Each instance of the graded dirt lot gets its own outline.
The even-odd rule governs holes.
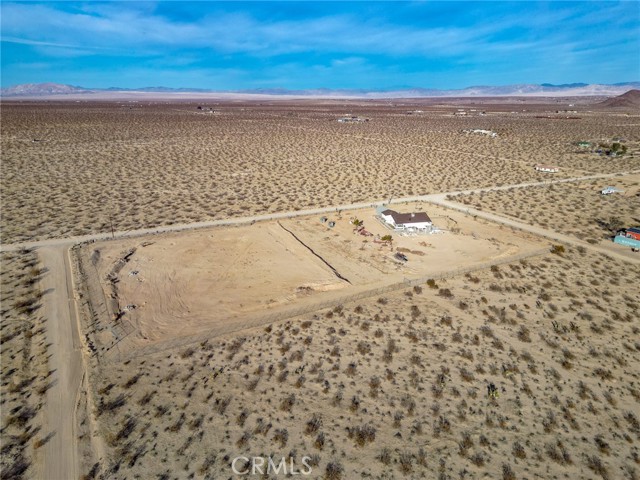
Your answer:
[[[231,227],[88,244],[82,250],[85,274],[93,284],[100,283],[101,297],[108,300],[95,349],[108,352],[113,345],[120,354],[150,343],[202,333],[214,334],[238,329],[249,321],[265,323],[301,309],[318,309],[323,302],[336,302],[406,282],[521,257],[546,251],[547,243],[532,236],[426,204],[408,204],[393,207],[399,211],[412,212],[426,209],[441,233],[404,236],[392,231],[379,220],[374,209],[346,211],[323,217],[300,217],[273,222],[262,222],[247,226]],[[350,220],[361,219],[370,236],[360,235]],[[404,263],[393,256],[399,251],[409,259]],[[392,234],[392,242],[384,242],[380,238]],[[101,301],[93,310],[102,311]]]

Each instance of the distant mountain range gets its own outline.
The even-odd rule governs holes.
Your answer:
[[[395,98],[454,97],[536,96],[617,96],[633,89],[640,89],[640,81],[613,84],[595,84],[575,83],[558,85],[548,84],[524,84],[501,86],[474,86],[461,89],[446,90],[419,88],[405,88],[382,90],[344,89],[314,89],[298,90],[276,89],[259,89],[228,91],[205,89],[154,87],[147,87],[134,89],[113,87],[102,89],[95,89],[76,86],[52,83],[26,84],[0,89],[0,97],[34,97],[112,93],[137,93],[186,94],[190,93],[201,94],[230,94],[309,97]]]

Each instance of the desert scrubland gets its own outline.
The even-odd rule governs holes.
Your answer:
[[[397,212],[426,211],[444,234],[409,237],[388,230],[375,219],[374,209],[342,210],[316,216],[89,243],[73,248],[73,272],[49,271],[37,249],[11,249],[10,243],[323,207],[640,169],[638,116],[596,109],[583,101],[575,114],[555,113],[567,105],[509,101],[388,101],[158,102],[2,102],[2,237],[1,346],[2,478],[37,478],[55,458],[42,459],[63,433],[47,426],[45,402],[51,393],[76,400],[52,425],[71,422],[78,441],[61,454],[82,479],[129,479],[236,478],[231,466],[237,456],[287,459],[287,472],[311,469],[309,477],[333,480],[360,478],[504,478],[637,479],[640,475],[640,299],[638,262],[612,258],[585,247],[550,245],[548,240],[428,203],[392,204]],[[638,174],[455,196],[453,200],[595,243],[604,242],[615,226],[638,224]],[[79,309],[78,339],[66,343],[82,351],[83,362],[75,362],[81,391],[61,392],[53,378],[67,368],[68,353],[47,342],[52,329],[61,330],[49,304]],[[625,156],[596,155],[597,144],[615,141],[629,148]],[[537,163],[557,165],[562,171],[551,176],[533,171]],[[361,219],[372,237],[354,233],[353,218]],[[626,191],[605,197],[598,192],[607,184]],[[61,270],[70,241],[56,249]],[[483,128],[497,133],[496,138],[463,131]],[[346,115],[370,119],[366,122],[338,123]],[[593,147],[579,148],[577,141],[590,141]]]
[[[456,108],[424,107],[424,113],[408,115],[417,105],[403,104],[385,107],[374,102],[340,102],[298,105],[235,103],[207,104],[166,102],[6,102],[2,106],[2,188],[3,194],[2,239],[4,243],[101,232],[133,230],[146,227],[352,203],[371,200],[539,180],[545,178],[532,170],[534,164],[554,162],[564,167],[561,176],[596,172],[623,171],[640,167],[640,159],[632,146],[627,156],[605,160],[595,155],[576,153],[571,142],[598,137],[624,137],[630,146],[640,138],[629,117],[590,114],[578,120],[542,120],[531,112],[487,111],[487,116],[455,117]],[[467,128],[484,128],[498,132],[497,139],[462,133]],[[337,123],[337,119],[347,113],[371,119],[360,123]],[[205,113],[212,107],[216,113]]]
[[[45,340],[46,319],[40,313],[42,293],[39,287],[39,278],[45,274],[35,251],[24,250],[17,252],[2,252],[1,257],[2,268],[0,272],[1,285],[0,296],[2,322],[0,326],[1,372],[1,397],[0,402],[2,443],[1,454],[2,478],[21,478],[32,466],[38,450],[48,441],[54,433],[43,428],[41,414],[47,390],[53,387],[47,357],[49,344]]]
[[[95,414],[106,443],[107,461],[87,460],[87,478],[235,478],[230,465],[238,455],[294,458],[299,473],[304,456],[313,469],[312,478],[508,478],[638,478],[640,437],[638,363],[640,359],[638,267],[581,251],[556,249],[557,253],[418,286],[360,303],[351,303],[229,337],[215,338],[178,349],[121,362],[104,362],[94,368]],[[486,395],[490,382],[499,390],[497,399]],[[244,472],[244,459],[235,465]]]
[[[618,229],[637,225],[640,220],[640,175],[629,175],[605,180],[594,180],[571,183],[563,183],[498,191],[483,192],[453,196],[453,200],[472,206],[477,209],[498,212],[518,219],[528,224],[541,226],[547,229],[572,235],[578,238],[594,244],[609,242]],[[602,195],[601,191],[607,186],[613,186],[621,191],[608,195]]]

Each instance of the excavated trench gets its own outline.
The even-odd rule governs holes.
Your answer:
[[[351,286],[351,282],[348,279],[344,277],[329,263],[321,256],[315,252],[312,248],[307,245],[301,240],[291,231],[286,228],[278,221],[278,225],[287,232],[302,245],[307,249],[315,256],[319,259],[326,265],[327,265],[336,276],[338,278],[350,284]]]

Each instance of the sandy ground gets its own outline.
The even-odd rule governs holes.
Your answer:
[[[109,460],[100,464],[102,478],[127,478],[131,475],[210,478],[237,478],[230,467],[237,456],[264,456],[294,458],[299,470],[305,456],[312,466],[311,478],[459,478],[507,478],[633,479],[637,477],[640,392],[632,379],[639,375],[638,312],[640,301],[635,283],[639,268],[572,248],[564,253],[505,265],[437,282],[434,288],[408,289],[362,302],[354,302],[257,329],[127,361],[101,364],[96,388],[98,421],[109,444]],[[487,386],[492,383],[498,388],[498,398],[487,397]]]
[[[619,176],[600,180],[588,180],[566,184],[555,184],[535,186],[527,188],[489,192],[476,192],[472,194],[454,196],[453,200],[478,209],[501,213],[524,222],[567,234],[595,245],[610,246],[610,240],[616,229],[636,225],[640,218],[640,174]],[[610,195],[602,195],[601,191],[608,186],[616,187],[619,191]],[[613,219],[617,220],[613,229],[608,226]]]
[[[58,368],[53,368],[42,378],[47,379],[52,373],[59,371],[58,375],[71,389],[63,392],[57,389],[47,396],[52,398],[51,407],[47,407],[43,412],[44,425],[53,429],[46,435],[41,436],[34,445],[40,448],[47,445],[56,435],[58,431],[64,433],[63,437],[69,437],[69,432],[75,430],[73,418],[77,415],[82,421],[76,431],[80,440],[78,454],[75,449],[66,450],[67,455],[60,456],[47,453],[45,457],[46,462],[42,464],[38,463],[36,468],[41,470],[41,465],[46,465],[45,469],[40,471],[46,471],[50,467],[59,471],[71,471],[77,463],[79,455],[83,456],[81,462],[85,469],[89,465],[93,465],[92,472],[98,466],[102,465],[106,458],[101,435],[95,436],[100,426],[96,418],[91,412],[96,408],[100,409],[100,403],[93,400],[95,393],[91,384],[87,384],[85,376],[76,414],[70,412],[71,408],[76,411],[75,405],[71,400],[77,391],[76,386],[79,382],[77,369],[69,368],[77,363],[70,364],[66,361],[62,361],[62,357],[69,358],[75,354],[76,342],[72,342],[55,340],[55,331],[52,335],[56,343],[54,347],[56,354],[49,358],[58,360],[50,363]],[[65,247],[74,243],[73,238],[62,241],[53,240],[46,242],[38,242],[39,246],[44,247],[42,259],[46,261],[43,272],[47,271],[51,268],[55,272],[59,272],[47,282],[52,282],[57,285],[43,290],[49,295],[57,295],[56,299],[47,299],[48,310],[57,309],[70,299],[68,292],[72,290],[66,283],[63,287],[62,281],[65,276],[60,273],[63,269],[60,263],[64,257]],[[536,227],[526,225],[483,212],[477,212],[479,217],[485,217],[491,220],[508,225],[513,225],[531,232],[543,235],[550,239],[557,240],[566,240],[568,244],[579,245],[579,241]],[[466,208],[444,200],[447,194],[430,196],[431,201],[443,202],[464,212]],[[22,457],[17,456],[13,467],[28,468],[29,463],[20,463]],[[40,389],[43,394],[58,383],[57,378]],[[374,222],[367,222],[367,227],[372,231],[382,227]],[[602,247],[586,244],[588,250],[602,251]],[[415,243],[415,239],[399,237],[396,243],[406,241]],[[410,251],[411,247],[416,245],[404,243],[400,248]],[[495,191],[510,190],[509,186],[490,189]],[[347,226],[347,222],[339,222],[335,232],[339,231],[341,226]],[[168,343],[163,348],[176,348],[177,344]],[[67,406],[66,413],[59,409],[66,401]],[[34,436],[42,427],[38,427],[29,435]],[[362,209],[353,213],[362,218]],[[7,326],[5,312],[3,316],[3,327]],[[89,347],[94,346],[90,340],[91,336],[87,336]],[[286,220],[291,223],[300,223],[299,220]],[[429,206],[428,211],[439,221]],[[479,230],[475,224],[472,234]],[[204,335],[200,342],[207,339],[209,335]],[[346,232],[354,235],[348,226]],[[494,231],[496,227],[491,226],[488,231]],[[4,245],[3,249],[12,249],[12,247]],[[423,209],[424,204],[420,204],[421,208],[415,208],[415,210]],[[21,258],[25,254],[19,253],[17,258]],[[493,262],[496,263],[500,256],[499,254]],[[47,348],[52,347],[53,343],[48,343]],[[95,333],[95,330],[89,329],[89,333]],[[34,454],[35,459],[42,458]],[[308,225],[318,225],[312,222]],[[383,228],[380,233],[386,233]],[[6,421],[12,417],[5,417]],[[397,210],[404,211],[396,206]],[[71,282],[69,278],[65,282]],[[64,336],[68,340],[70,336]],[[90,347],[86,353],[90,353]]]
[[[115,346],[120,354],[149,343],[242,325],[253,317],[276,318],[280,313],[341,299],[407,281],[436,276],[453,271],[545,251],[546,244],[527,234],[519,233],[426,203],[408,203],[396,207],[400,212],[427,211],[442,233],[437,234],[405,236],[392,231],[376,218],[375,209],[349,210],[327,215],[324,224],[317,215],[245,226],[90,244],[83,249],[85,271],[101,283],[110,314],[102,318],[96,349],[101,352]],[[360,219],[371,236],[357,234],[351,220]],[[405,263],[393,258],[396,252],[403,252],[409,260]],[[393,240],[390,245],[379,239],[391,233]],[[121,337],[121,328],[127,332],[125,342]],[[333,220],[335,227],[327,227]]]
[[[484,116],[475,105],[466,117],[456,116],[457,106],[425,106],[421,115],[407,114],[420,106],[407,101],[391,105],[385,102],[314,102],[264,104],[233,102],[205,105],[221,113],[209,116],[196,109],[199,103],[125,102],[24,102],[3,102],[1,183],[3,194],[2,239],[4,243],[118,231],[314,208],[433,193],[544,180],[545,176],[532,170],[536,163],[554,163],[562,167],[558,177],[582,176],[585,172],[608,173],[640,168],[639,136],[635,117],[586,112],[576,121],[539,118],[540,113],[555,112],[557,105],[501,105],[488,108]],[[575,141],[586,140],[597,142],[623,136],[630,151],[625,157],[605,158],[576,148]],[[336,122],[345,112],[370,118],[369,122],[346,124]],[[481,128],[498,132],[496,139],[464,133],[469,128]]]
[[[584,242],[574,234],[586,217],[576,209],[577,196],[567,196],[568,216],[548,215],[542,224],[503,216],[529,208],[513,185],[638,169],[638,117],[580,110],[578,119],[551,118],[555,106],[500,103],[464,117],[454,115],[460,105],[427,105],[424,114],[407,115],[416,105],[363,102],[308,104],[226,104],[219,115],[203,116],[190,104],[10,104],[3,101],[2,144],[2,403],[3,475],[18,478],[231,478],[230,463],[235,455],[310,456],[315,478],[604,478],[638,479],[639,450],[638,332],[637,258],[610,245]],[[410,261],[403,267],[390,260],[391,251],[364,242],[348,228],[349,205],[388,197],[428,201],[458,209],[460,232],[437,237],[460,242],[395,238],[393,247],[404,250]],[[131,261],[140,261],[138,275],[122,267],[117,283],[154,313],[144,318],[144,308],[126,310],[120,322],[102,323],[132,303],[112,298],[101,274],[74,286],[65,250],[76,242],[103,239],[113,229],[120,239],[106,243],[99,262],[126,252],[127,245],[139,246]],[[206,235],[225,229],[153,236],[158,244],[140,246],[154,230],[185,230],[243,223],[247,241],[228,238],[217,252]],[[518,260],[510,227],[520,228],[519,239],[542,234],[530,246],[560,242],[566,251]],[[245,224],[274,216],[353,283],[338,282],[332,270],[290,236],[252,234],[277,224]],[[614,160],[576,149],[575,141],[609,142],[622,136],[631,153]],[[483,189],[499,199],[480,210],[447,200],[446,195],[425,193]],[[331,214],[336,205],[345,205],[334,231],[320,225],[317,213]],[[532,171],[531,165],[552,161],[563,169],[552,178]],[[118,357],[99,352],[115,338],[133,355]],[[365,124],[342,125],[334,120],[347,112],[372,118]],[[136,290],[145,270],[161,289]],[[496,139],[465,134],[469,127],[498,131]],[[380,227],[361,209],[354,212],[371,231]],[[230,330],[223,328],[227,315],[249,318]],[[255,257],[244,262],[243,243],[256,242]],[[238,282],[246,278],[257,296],[238,293]],[[392,290],[376,290],[382,279],[402,279]],[[499,386],[499,399],[485,396],[490,382]],[[44,247],[37,254],[9,241]],[[73,322],[75,306],[82,310],[82,327]],[[304,209],[315,212],[311,222],[304,221]],[[299,258],[297,270],[283,256]],[[192,248],[183,248],[181,239],[191,237]],[[267,295],[266,278],[277,295]],[[438,222],[434,206],[424,207]],[[165,270],[153,257],[175,268]],[[118,241],[123,249],[106,251]],[[273,273],[284,265],[286,276]],[[222,326],[210,331],[209,320]],[[451,274],[437,276],[441,266]],[[145,248],[155,252],[144,260]]]

